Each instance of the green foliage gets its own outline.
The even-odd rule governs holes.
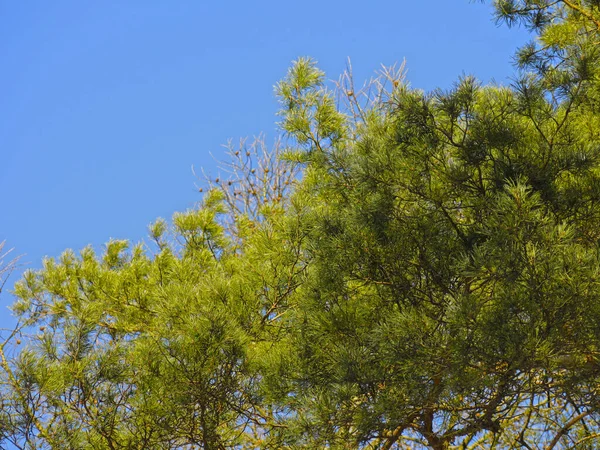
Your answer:
[[[426,93],[412,89],[390,70],[374,84],[379,90],[363,104],[353,86],[331,92],[314,61],[300,58],[277,88],[281,104],[281,126],[290,144],[278,162],[266,151],[254,162],[249,151],[230,150],[236,180],[215,180],[198,208],[175,214],[170,225],[162,219],[149,227],[152,247],[111,240],[100,256],[90,248],[46,260],[41,271],[27,273],[14,289],[20,326],[2,346],[0,440],[26,448],[341,448],[569,448],[596,448],[595,437],[600,433],[598,395],[600,376],[600,87],[598,4],[591,1],[496,1],[497,19],[530,27],[539,37],[517,53],[522,75],[512,87],[482,86],[472,77],[463,77],[452,90]]]

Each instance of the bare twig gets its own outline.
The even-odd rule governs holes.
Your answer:
[[[263,208],[267,206],[275,206],[284,204],[289,198],[293,186],[299,175],[299,167],[281,157],[284,149],[281,139],[276,140],[272,146],[268,146],[263,135],[259,135],[249,142],[242,138],[236,146],[231,140],[226,146],[226,158],[218,160],[219,175],[215,176],[210,176],[203,172],[201,176],[196,175],[201,181],[198,191],[203,192],[205,188],[218,190],[223,194],[228,213],[224,219],[226,228],[231,236],[237,236],[237,220],[241,215],[254,222],[262,221]]]

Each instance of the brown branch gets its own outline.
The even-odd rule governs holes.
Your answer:
[[[406,421],[384,436],[386,440],[380,448],[380,450],[389,450],[400,438],[405,430],[408,428],[417,415],[418,414],[414,413],[409,416]]]
[[[544,450],[552,450],[558,443],[563,436],[567,434],[570,428],[578,422],[589,415],[590,413],[589,411],[585,411],[575,416],[564,425],[557,433],[554,438],[550,443]]]
[[[563,3],[574,10],[578,12],[590,20],[596,25],[599,30],[600,28],[600,20],[595,19],[593,15],[584,9],[580,6],[577,5],[570,0],[562,0]]]
[[[571,446],[570,445],[569,450],[578,448],[579,445],[589,440],[598,438],[599,436],[600,438],[600,433],[593,433],[589,435],[582,438],[577,441]]]

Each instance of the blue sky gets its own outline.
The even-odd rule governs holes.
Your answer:
[[[524,31],[494,25],[490,5],[466,0],[394,1],[319,1],[287,2],[265,1],[109,0],[98,2],[32,0],[25,2],[0,0],[0,87],[2,94],[0,105],[0,239],[22,256],[22,268],[40,268],[43,256],[57,256],[66,248],[80,249],[90,243],[98,248],[112,237],[139,241],[147,235],[147,225],[159,216],[169,218],[174,212],[192,207],[200,199],[190,166],[203,167],[210,173],[216,173],[211,153],[217,158],[227,140],[264,133],[270,138],[277,136],[274,84],[284,76],[291,62],[299,56],[313,56],[331,80],[338,77],[350,56],[357,81],[370,77],[383,64],[389,65],[406,60],[410,85],[423,89],[448,88],[462,74],[473,74],[485,82],[507,83],[514,72],[510,61],[515,48],[529,39]],[[0,327],[12,323],[7,307],[13,300],[7,292],[0,299]]]

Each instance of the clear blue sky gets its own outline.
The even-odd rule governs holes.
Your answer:
[[[226,140],[265,132],[271,138],[276,135],[277,105],[272,86],[285,74],[292,60],[300,56],[313,56],[331,79],[338,76],[351,56],[357,80],[368,78],[383,64],[390,65],[406,59],[410,85],[423,89],[448,88],[462,73],[473,74],[485,82],[492,79],[506,84],[514,72],[510,62],[515,48],[527,40],[525,32],[494,25],[490,5],[466,0],[390,1],[319,1],[287,2],[275,1],[109,0],[98,2],[67,0],[0,1],[0,194],[0,238],[22,255],[25,268],[39,268],[44,255],[57,256],[66,248],[79,249],[91,243],[97,248],[112,237],[139,241],[147,235],[147,225],[159,216],[169,218],[175,211],[187,209],[199,200],[190,166],[205,167],[209,173],[215,171],[211,153],[218,157]],[[7,292],[0,299],[0,327],[11,323],[7,306],[13,301]]]

